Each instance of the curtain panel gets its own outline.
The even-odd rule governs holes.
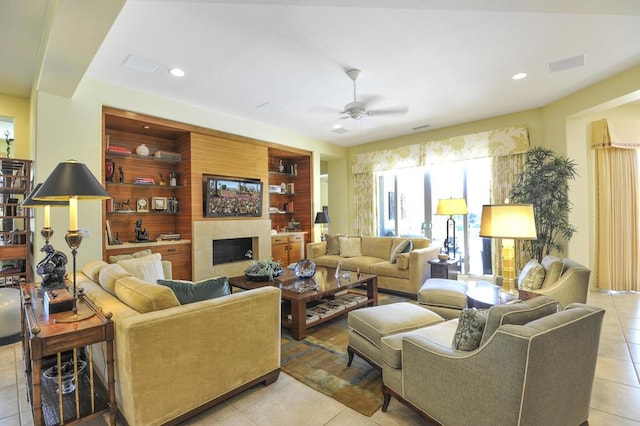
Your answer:
[[[622,291],[640,291],[640,263],[638,258],[640,251],[639,199],[638,194],[640,187],[638,168],[638,149],[640,145],[640,121],[616,121],[606,119],[592,122],[592,146],[595,150],[596,200],[596,224],[594,285],[598,288]]]

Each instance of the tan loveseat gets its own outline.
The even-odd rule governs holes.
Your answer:
[[[119,277],[107,273],[106,262],[92,261],[83,267],[82,273],[77,273],[78,286],[83,288],[87,297],[106,312],[112,312],[115,326],[115,383],[118,408],[130,426],[146,425],[175,424],[258,383],[269,384],[277,380],[280,368],[280,291],[272,286],[183,305],[179,303],[168,287],[147,283],[135,277]],[[129,298],[137,298],[144,313],[134,310],[109,291],[117,282],[126,284],[129,292],[127,302],[133,304]],[[96,370],[103,380],[106,376],[105,346],[96,344],[93,351]],[[165,269],[165,278],[171,278],[167,263],[163,261]],[[116,295],[123,295],[121,285]]]
[[[425,281],[432,276],[428,261],[436,258],[441,248],[429,245],[431,240],[424,238],[380,237],[365,236],[361,237],[349,237],[351,250],[345,254],[344,250],[338,254],[327,254],[327,241],[307,244],[307,257],[315,262],[317,266],[334,267],[341,261],[343,270],[355,271],[359,268],[361,272],[378,275],[377,282],[378,288],[385,289],[407,294],[416,295]],[[395,264],[390,261],[393,250],[402,240],[411,240],[413,248],[410,252],[398,254]]]

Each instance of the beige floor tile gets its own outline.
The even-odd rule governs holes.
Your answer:
[[[601,331],[601,338],[605,338],[603,337],[614,339],[614,340],[625,341],[625,337],[620,326],[614,325],[603,324]]]
[[[640,344],[628,343],[630,344],[627,344],[628,348],[631,358],[631,360],[637,363],[640,362]]]
[[[213,424],[221,424],[228,419],[236,416],[239,412],[232,406],[225,402],[224,402],[184,422],[183,425],[187,426],[188,425]]]
[[[9,386],[0,388],[0,419],[2,419],[16,415],[19,413],[17,394],[15,386]]]
[[[347,407],[327,423],[327,426],[375,426],[379,424],[370,419],[372,418],[363,415]]]
[[[600,339],[599,345],[598,356],[601,357],[606,357],[618,359],[627,361],[631,361],[631,359],[628,348],[627,343],[624,341],[603,336]]]
[[[20,417],[18,414],[12,416],[0,419],[0,426],[21,426]]]
[[[623,331],[625,338],[628,343],[639,344],[640,344],[640,329],[626,328],[623,327]]]
[[[619,316],[618,319],[621,326],[625,328],[636,329],[640,329],[640,317],[630,316],[626,315],[628,316]]]
[[[640,308],[633,306],[627,305],[629,306],[622,306],[624,307],[617,306],[616,309],[617,312],[619,317],[621,317],[640,318]]]
[[[299,389],[302,387],[307,388],[306,386],[286,374],[281,372],[277,381],[268,386],[266,386],[259,384],[226,401],[229,404],[236,410],[240,411],[257,402],[263,398],[266,394],[281,393],[286,390],[292,390]]]
[[[599,410],[609,414],[640,422],[640,388],[630,386],[617,383],[602,379],[596,378],[594,382],[591,401],[591,408]]]
[[[392,398],[386,413],[379,409],[371,418],[371,420],[381,425],[388,426],[421,426],[425,424],[425,420],[418,414],[401,403],[397,400]]]
[[[631,420],[616,416],[597,410],[591,409],[589,413],[589,426],[636,426],[640,425],[640,422],[636,422]]]
[[[636,387],[640,387],[633,363],[630,361],[624,361],[611,358],[599,357],[597,361],[596,370],[596,377],[611,381]]]

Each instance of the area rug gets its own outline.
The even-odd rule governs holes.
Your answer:
[[[283,329],[281,343],[281,361],[282,371],[314,389],[337,400],[364,415],[371,416],[382,406],[383,398],[381,388],[382,381],[380,372],[356,355],[351,366],[347,367],[348,356],[347,351],[348,338],[347,315],[343,315],[333,320],[308,330],[307,337],[300,341],[294,340],[287,329]],[[406,299],[388,295],[380,295],[379,304],[395,303]]]

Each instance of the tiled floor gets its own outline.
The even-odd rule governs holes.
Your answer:
[[[365,417],[334,400],[304,385],[284,373],[277,382],[267,387],[259,385],[187,422],[191,425],[330,425],[420,425],[424,422],[415,414],[393,399],[387,413],[378,411],[371,417]],[[590,426],[640,425],[640,293],[611,294],[591,292],[588,299],[588,303],[606,308],[595,380],[591,401]],[[16,426],[32,424],[26,397],[20,344],[0,346],[0,426]]]

